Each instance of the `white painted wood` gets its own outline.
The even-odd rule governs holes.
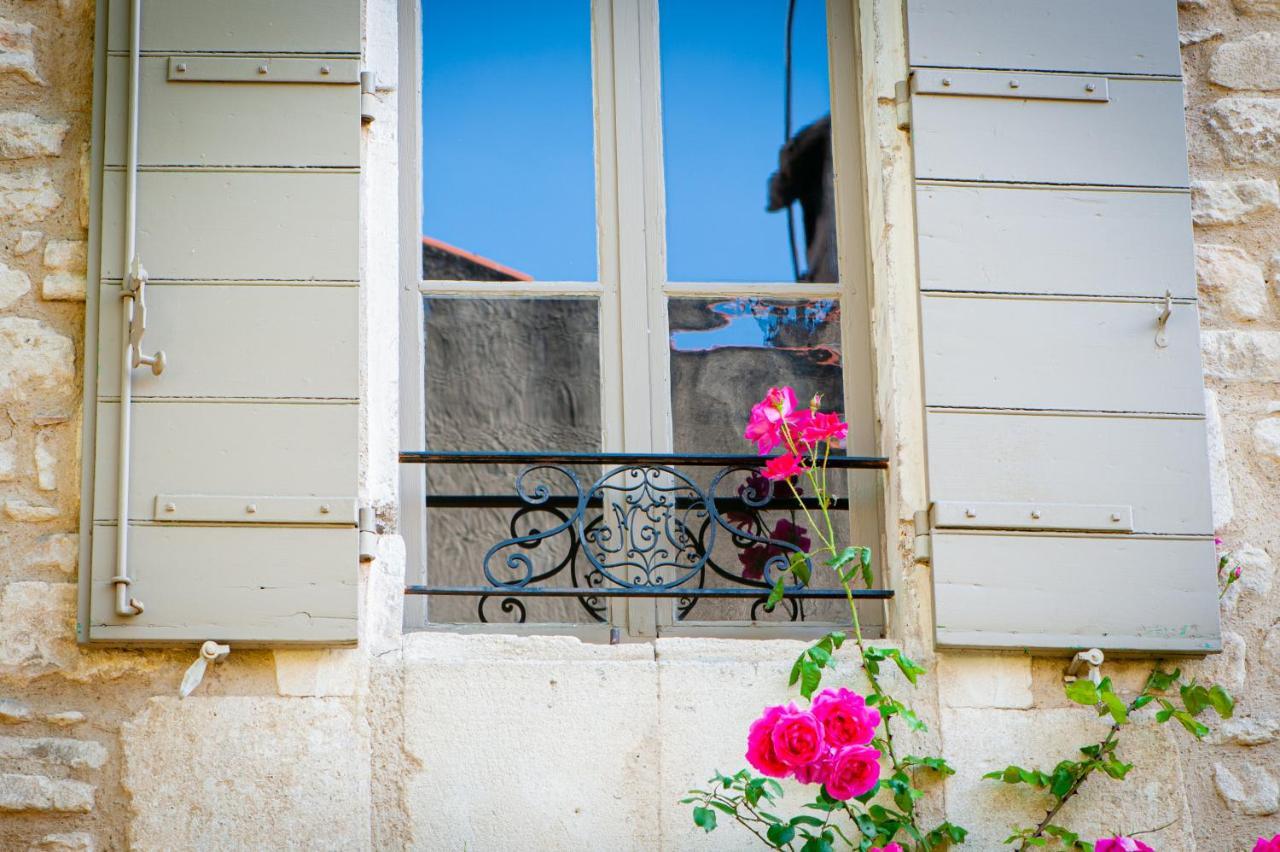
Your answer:
[[[1133,506],[1133,528],[1143,533],[1213,535],[1208,483],[1208,459],[1205,425],[1203,419],[950,411],[930,410],[926,418],[931,500],[939,502],[984,502],[1114,504]]]
[[[190,55],[169,57],[167,64],[167,79],[176,82],[242,82],[262,84],[303,83],[314,85],[358,85],[360,69],[356,59],[327,57],[311,58],[292,58],[240,56],[231,57]]]
[[[167,367],[160,377],[143,368],[134,373],[133,398],[243,397],[357,399],[359,395],[358,362],[358,288],[305,286],[173,284],[149,284],[146,295],[149,317],[146,339],[149,347],[166,351]],[[104,351],[118,351],[121,302],[119,285],[102,285],[99,336]],[[98,374],[99,397],[111,398],[119,396],[119,372],[108,369]]]
[[[1104,650],[1163,651],[1206,653],[1222,649],[1214,567],[1216,557],[1213,540],[1066,536],[955,534],[933,532],[936,638],[939,647],[967,647],[1069,650],[1096,647]]]
[[[139,253],[152,279],[239,280],[358,280],[359,175],[353,172],[285,171],[199,171],[165,172],[143,171],[139,176]],[[107,279],[120,279],[124,271],[122,217],[104,216],[102,274]],[[104,207],[117,210],[123,197],[123,173],[108,170],[104,177]]]
[[[199,51],[307,53],[345,53],[359,55],[361,48],[361,3],[357,0],[157,0],[142,0],[142,45],[143,51],[195,52]],[[128,3],[117,0],[109,4],[109,51],[122,51],[128,48]]]
[[[993,0],[907,0],[909,62],[914,66],[1028,69],[1179,76],[1180,70],[1176,6],[1167,0]]]
[[[134,519],[151,520],[154,498],[159,494],[252,495],[287,497],[355,495],[358,404],[350,403],[272,403],[135,401],[133,413],[133,459],[130,489],[130,514]],[[116,518],[114,449],[117,402],[98,403],[97,478],[94,500],[96,521]]]
[[[1166,327],[1167,347],[1156,345],[1157,319],[1164,305],[1152,302],[1045,298],[937,295],[924,294],[921,298],[926,405],[935,406],[1191,413],[1204,414],[1197,310],[1194,303],[1174,303]]]
[[[197,82],[170,82],[167,78],[168,57],[145,57],[140,64],[141,98],[146,107],[140,110],[139,162],[144,166],[239,165],[268,166],[358,166],[360,154],[359,85],[256,84]],[[127,74],[128,58],[108,58],[106,164],[122,165],[125,159]],[[354,70],[356,60],[339,60]],[[144,207],[149,201],[144,194],[140,199]]]
[[[1111,99],[1106,103],[921,95],[912,97],[912,130],[917,178],[1133,186],[1188,186],[1182,86],[1179,81],[1115,79],[1110,81]]]
[[[355,500],[351,496],[281,497],[257,495],[216,496],[180,494],[159,494],[153,500],[152,520],[159,522],[262,524],[309,524],[350,526],[357,524],[357,509]]]
[[[142,614],[125,620],[113,615],[110,579],[114,572],[114,526],[96,525],[93,532],[92,596],[92,634],[95,640],[111,642],[199,642],[210,639],[242,644],[318,643],[327,644],[355,643],[357,636],[358,531],[354,528],[315,528],[152,525],[134,524],[131,528],[131,589],[147,604]]]
[[[915,189],[921,290],[930,290],[1142,296],[1162,296],[1167,289],[1177,298],[1196,298],[1189,194],[1180,192],[1066,188],[921,184]]]
[[[1130,533],[1134,530],[1132,507],[1125,505],[1087,505],[1038,502],[1032,503],[990,503],[971,501],[967,502],[935,502],[931,508],[930,519],[933,526],[943,528],[1020,530],[1047,530],[1113,533]]]
[[[909,90],[914,94],[1088,101],[1105,102],[1109,100],[1108,80],[1097,76],[1016,72],[1001,74],[951,69],[919,69],[912,72]]]

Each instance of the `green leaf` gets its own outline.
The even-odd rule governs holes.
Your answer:
[[[1202,738],[1209,733],[1209,728],[1202,723],[1198,722],[1195,718],[1185,711],[1174,711],[1173,715],[1186,730],[1198,739]]]
[[[1072,771],[1065,766],[1061,765],[1055,771],[1052,776],[1049,788],[1052,795],[1059,799],[1063,798],[1071,788],[1075,781],[1076,776]]]
[[[1141,709],[1154,700],[1154,696],[1144,694],[1137,697],[1132,704],[1134,710]]]
[[[808,815],[797,815],[790,820],[790,826],[805,825],[815,827],[820,827],[824,825],[824,821],[815,817]]]
[[[1172,672],[1165,672],[1157,667],[1148,678],[1147,686],[1144,690],[1150,689],[1161,692],[1169,689],[1172,685],[1178,681],[1181,676],[1180,669],[1175,668]]]
[[[1232,717],[1234,710],[1234,699],[1224,688],[1216,684],[1209,689],[1209,700],[1211,705],[1221,718],[1225,719]]]
[[[825,667],[829,664],[832,658],[831,653],[819,644],[812,647],[807,652],[811,659],[820,666]]]
[[[1100,700],[1098,688],[1091,680],[1081,678],[1065,686],[1066,697],[1079,704],[1086,705],[1096,705]]]
[[[1181,699],[1187,712],[1193,716],[1197,716],[1210,705],[1209,693],[1207,689],[1193,680],[1191,683],[1182,685],[1179,690]]]
[[[908,767],[916,766],[930,769],[944,776],[950,775],[954,775],[956,770],[950,766],[944,758],[936,757],[925,757],[913,755],[908,755],[900,761],[900,765]]]
[[[1128,719],[1127,711],[1125,703],[1113,692],[1109,690],[1101,692],[1101,700],[1117,725],[1122,725],[1127,723]]]
[[[766,832],[766,836],[770,843],[779,848],[789,844],[795,837],[795,830],[788,825],[780,824],[774,824],[769,826]]]
[[[810,660],[805,660],[801,668],[801,682],[800,691],[803,697],[810,698],[817,689],[821,682],[821,667]]]
[[[808,585],[811,577],[810,565],[806,554],[802,552],[793,552],[789,558],[789,569],[803,585]]]
[[[1117,758],[1113,757],[1106,760],[1101,763],[1101,769],[1110,777],[1117,780],[1123,780],[1129,771],[1133,768],[1132,764],[1124,763]]]
[[[704,831],[709,833],[716,828],[717,819],[714,811],[705,807],[695,807],[693,810],[693,820],[696,826],[704,829]]]
[[[780,575],[777,579],[770,594],[767,599],[764,607],[767,612],[772,612],[777,603],[783,599],[784,591],[785,575]]]
[[[801,852],[833,852],[833,847],[831,842],[825,837],[810,837],[801,848]]]
[[[732,817],[736,815],[736,808],[724,802],[714,799],[709,801],[709,805]]]

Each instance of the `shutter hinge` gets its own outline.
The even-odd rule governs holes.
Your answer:
[[[931,564],[932,550],[932,542],[930,532],[930,514],[928,510],[922,510],[914,513],[913,519],[914,527],[914,552],[916,563]]]
[[[359,77],[360,89],[361,119],[363,123],[369,123],[374,120],[377,103],[376,92],[377,84],[375,71],[360,71]]]
[[[359,562],[370,562],[375,559],[377,538],[378,532],[376,514],[372,507],[361,507],[358,511],[359,549]]]
[[[896,119],[897,128],[901,130],[909,130],[911,126],[911,105],[910,80],[895,82],[894,91],[895,95]]]

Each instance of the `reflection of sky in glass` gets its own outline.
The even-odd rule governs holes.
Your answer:
[[[594,280],[596,276],[592,81],[588,0],[424,0],[423,55],[424,233],[542,279]],[[782,136],[784,30],[787,0],[665,0],[661,3],[670,277],[680,280],[792,280],[783,213],[765,213],[767,177],[776,167]],[[796,0],[794,130],[829,111],[823,0]]]
[[[712,304],[710,310],[725,319],[724,324],[710,329],[675,331],[671,332],[671,349],[678,352],[696,352],[730,348],[769,348],[775,346],[781,331],[791,329],[801,330],[810,334],[826,321],[836,305],[835,300],[820,300],[798,304],[767,304],[758,299],[745,298]]]

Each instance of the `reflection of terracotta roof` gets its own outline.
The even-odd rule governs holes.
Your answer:
[[[450,244],[441,240],[424,235],[421,239],[423,245],[461,258],[471,263],[488,269],[511,280],[522,281],[532,281],[533,277],[528,274],[504,265],[490,259]]]

